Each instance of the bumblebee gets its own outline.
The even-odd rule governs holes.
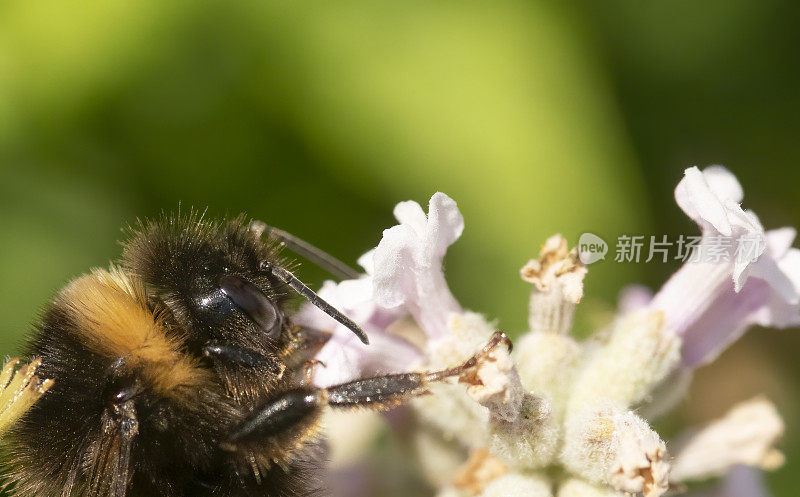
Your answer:
[[[478,363],[479,353],[459,367],[441,371],[394,374],[362,379],[324,389],[312,385],[313,357],[329,336],[324,332],[297,327],[291,322],[292,302],[299,294],[349,328],[367,344],[367,337],[359,326],[324,301],[293,275],[294,266],[281,253],[286,247],[343,279],[357,274],[341,262],[285,232],[240,217],[213,221],[191,213],[142,222],[130,232],[121,257],[106,270],[99,268],[68,283],[46,309],[29,342],[27,353],[40,359],[39,376],[55,380],[50,389],[26,414],[11,432],[9,485],[17,496],[223,496],[314,497],[326,495],[324,477],[324,441],[320,434],[320,419],[324,409],[387,408],[427,392],[427,383],[466,374]],[[483,353],[505,338],[497,335]]]

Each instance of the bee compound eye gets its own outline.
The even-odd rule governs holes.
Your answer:
[[[281,332],[281,316],[274,304],[253,284],[240,277],[227,275],[220,278],[219,285],[222,292],[260,328],[272,338]]]

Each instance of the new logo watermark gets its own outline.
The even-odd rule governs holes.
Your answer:
[[[684,262],[714,262],[729,261],[744,262],[756,260],[766,249],[766,237],[762,234],[747,234],[736,237],[718,235],[705,237],[680,235],[672,242],[667,235],[622,235],[617,238],[612,260],[619,263],[660,262],[666,263],[671,260],[678,260]],[[580,235],[578,243],[578,255],[582,263],[587,265],[605,259],[610,247],[604,239],[592,233],[587,232]]]
[[[587,232],[580,235],[578,246],[579,259],[580,259],[582,263],[588,265],[598,261],[604,259],[608,251],[608,244],[600,237],[592,233]]]

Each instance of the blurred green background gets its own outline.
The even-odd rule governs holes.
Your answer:
[[[786,0],[526,2],[522,1],[271,2],[75,0],[0,1],[0,307],[0,353],[12,354],[52,292],[71,278],[118,255],[120,227],[180,205],[207,208],[212,216],[243,212],[293,232],[351,263],[378,242],[396,201],[415,199],[424,205],[434,191],[445,191],[458,202],[467,222],[464,235],[447,256],[448,279],[462,304],[496,318],[511,333],[524,327],[528,289],[517,271],[551,233],[562,232],[573,242],[583,230],[614,240],[619,234],[696,234],[696,229],[675,206],[671,193],[686,166],[722,163],[735,172],[746,188],[745,205],[758,213],[766,227],[800,226],[800,208],[795,200],[800,160],[800,4]],[[790,426],[783,444],[789,463],[768,478],[776,496],[793,496],[800,467],[798,333],[754,331],[713,366],[703,369],[680,415],[687,422],[703,422],[756,392],[766,391],[780,406]],[[580,322],[584,328],[613,306],[619,288],[632,281],[657,286],[678,264],[618,264],[608,260],[591,266]],[[300,272],[310,283],[319,284],[325,275],[306,266]]]

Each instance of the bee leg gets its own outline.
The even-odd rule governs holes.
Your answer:
[[[306,422],[312,424],[326,405],[335,408],[365,408],[384,410],[397,405],[413,397],[428,393],[428,384],[454,377],[466,377],[474,372],[475,368],[498,346],[502,344],[510,347],[511,343],[503,332],[496,332],[482,349],[459,366],[431,372],[419,372],[391,374],[356,380],[327,388],[304,386],[288,391],[264,404],[239,425],[222,445],[222,449],[233,451],[240,447],[277,439],[282,434]]]
[[[237,427],[221,445],[221,449],[232,452],[251,445],[262,445],[279,440],[283,434],[305,423],[312,425],[326,403],[327,395],[324,389],[313,387],[301,387],[283,393],[278,397],[269,401],[254,412]]]
[[[301,328],[296,326],[291,328],[291,333],[289,342],[287,347],[282,353],[287,369],[296,369],[301,368],[317,354],[323,346],[327,343],[331,336],[330,332],[315,329],[306,327]]]
[[[303,365],[303,376],[302,385],[311,385],[313,382],[314,370],[317,365],[326,366],[324,362],[316,359],[308,359]]]
[[[315,353],[321,349],[328,341],[332,335],[330,332],[306,327],[301,328],[296,328],[293,334],[293,339],[291,345],[292,351],[300,350],[311,353]]]
[[[393,374],[361,379],[327,388],[327,403],[333,408],[369,408],[379,410],[383,410],[393,407],[406,401],[413,397],[427,394],[429,384],[454,377],[464,378],[469,376],[496,347],[503,344],[510,348],[511,342],[504,333],[498,331],[494,333],[488,342],[475,354],[459,366],[436,371]]]
[[[278,357],[274,356],[265,355],[254,350],[241,347],[226,345],[215,345],[204,346],[203,352],[205,356],[212,360],[216,365],[227,366],[233,365],[243,367],[263,370],[271,373],[275,375],[280,375],[283,371],[285,367]]]

